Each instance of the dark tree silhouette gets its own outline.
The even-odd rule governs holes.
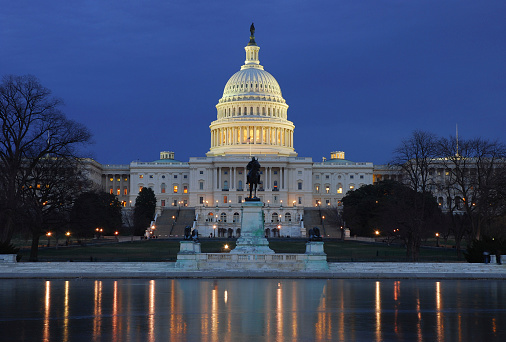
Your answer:
[[[66,118],[60,110],[62,101],[51,96],[51,91],[41,85],[34,76],[12,76],[5,76],[0,84],[0,122],[1,126],[0,135],[0,242],[6,243],[10,242],[15,231],[21,227],[19,213],[28,203],[23,202],[26,197],[25,189],[31,186],[37,186],[33,182],[33,175],[43,162],[44,158],[69,158],[78,156],[77,148],[90,141],[90,132],[82,125]]]
[[[143,235],[146,228],[148,228],[151,222],[154,218],[156,206],[156,198],[153,190],[144,186],[139,193],[136,199],[134,211],[134,225],[135,229],[134,231],[135,235]]]

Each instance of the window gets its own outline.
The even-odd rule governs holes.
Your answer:
[[[143,179],[144,176],[142,174],[138,176],[140,177],[138,178]]]
[[[302,171],[298,171],[298,175],[302,175]]]
[[[109,180],[111,181],[109,182],[113,182],[113,178],[111,176]]]
[[[277,190],[278,186],[278,182],[276,181],[274,181],[274,189]]]
[[[205,171],[202,171],[198,172],[202,175],[204,172]]]
[[[128,178],[124,178],[124,181],[127,182],[128,180]]]
[[[238,190],[242,190],[243,188],[243,184],[242,180],[239,180],[238,183]]]
[[[360,175],[360,179],[364,179],[364,175]]]
[[[204,182],[200,181],[202,182],[199,182],[199,189],[202,190],[204,189]]]
[[[162,175],[162,179],[165,179],[165,175]]]
[[[353,185],[351,185],[349,186],[350,190],[352,190],[356,187]]]
[[[165,200],[161,200],[161,206],[164,207],[165,205]]]
[[[233,221],[234,223],[239,222],[239,213],[235,212],[233,215]]]
[[[317,175],[316,174],[315,179],[319,179],[319,175]]]
[[[139,188],[139,192],[141,192],[143,188],[143,186],[140,186]]]
[[[228,197],[227,196],[223,196],[223,203],[228,203]]]
[[[176,175],[174,175],[174,179],[177,179],[179,177]]]
[[[298,197],[298,204],[302,204],[302,197]]]
[[[124,188],[124,195],[128,195],[128,189],[126,188]]]
[[[166,191],[166,185],[167,184],[163,183],[161,185],[161,193],[165,193]]]
[[[354,179],[354,175],[350,175],[350,179]]]
[[[153,175],[149,175],[149,178],[152,179],[153,177]]]
[[[327,186],[325,188],[326,193],[328,194],[330,192],[330,188],[331,187]]]
[[[220,221],[223,222],[227,222],[227,217],[226,213],[221,213],[220,216]]]
[[[319,193],[319,185],[316,185],[315,188],[316,193]]]
[[[223,183],[223,189],[228,190],[228,182],[226,179]]]
[[[338,194],[342,194],[343,190],[342,186],[340,186],[339,188],[338,186],[337,192]]]
[[[113,190],[114,189],[110,188],[110,194],[113,194]]]
[[[172,205],[176,207],[178,203],[177,200],[173,200],[173,201]]]
[[[199,203],[202,204],[204,203],[204,198],[203,197],[199,197]]]
[[[242,196],[238,196],[238,203],[242,203]]]
[[[117,194],[118,196],[122,193],[121,192],[120,188],[117,188]]]
[[[298,182],[298,190],[302,190],[302,182]]]
[[[329,206],[330,204],[330,200],[328,199],[326,199],[326,205]]]
[[[275,222],[275,223],[279,222],[279,217],[277,213],[273,213],[272,215],[272,219],[271,222]]]
[[[285,220],[286,222],[290,222],[291,220],[291,215],[290,213],[286,213],[285,216]]]
[[[184,185],[183,188],[183,193],[186,194],[188,193],[188,189],[187,185]]]
[[[224,174],[227,175],[228,173],[228,171],[224,171]]]
[[[178,187],[179,186],[175,185],[173,187],[173,192],[176,193],[178,192]]]
[[[273,171],[273,172],[275,175],[278,174],[278,171]]]
[[[183,178],[186,179],[187,179],[187,175],[184,175]]]
[[[329,179],[330,178],[329,175],[326,175],[326,179]]]

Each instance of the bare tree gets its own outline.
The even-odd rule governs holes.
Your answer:
[[[413,208],[416,209],[411,212],[415,215],[409,219],[414,223],[409,225],[406,233],[407,256],[414,261],[418,260],[419,250],[422,234],[427,227],[430,218],[426,217],[427,212],[426,207],[426,201],[433,182],[430,173],[432,165],[437,156],[437,137],[432,133],[421,131],[414,131],[409,139],[404,139],[398,147],[394,151],[393,161],[389,163],[401,169],[403,173],[405,184],[415,191],[421,193],[423,196],[414,196]]]
[[[0,86],[0,122],[1,126],[0,139],[0,242],[10,242],[14,233],[19,226],[16,221],[18,219],[16,215],[24,205],[25,195],[24,189],[30,186],[34,186],[33,179],[34,174],[44,158],[68,158],[77,156],[77,147],[89,142],[90,132],[82,125],[66,118],[60,110],[62,101],[51,96],[51,91],[41,85],[34,76],[9,76],[4,77]]]
[[[448,191],[448,196],[452,201],[449,206],[450,209],[465,212],[471,226],[473,238],[480,240],[482,234],[483,226],[493,218],[503,214],[504,203],[500,200],[504,190],[502,185],[506,170],[506,145],[497,141],[489,141],[481,138],[457,141],[454,137],[447,139],[441,139],[439,144],[442,156],[441,161],[445,166],[446,180]]]

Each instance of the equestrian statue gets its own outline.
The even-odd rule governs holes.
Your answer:
[[[248,200],[258,200],[256,196],[257,186],[261,183],[260,180],[260,165],[258,161],[259,160],[252,156],[252,160],[247,164],[248,175],[247,173],[247,184],[249,184],[249,189],[250,193],[249,198],[246,199]],[[253,188],[254,190],[254,197],[253,194]]]

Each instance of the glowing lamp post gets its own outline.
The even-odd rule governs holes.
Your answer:
[[[50,238],[52,234],[51,232],[47,232],[46,234],[47,238],[47,247],[50,247]]]
[[[436,247],[439,247],[439,233],[435,233],[436,239]]]
[[[213,229],[214,237],[216,237],[216,227],[217,229],[216,225],[213,225]]]

